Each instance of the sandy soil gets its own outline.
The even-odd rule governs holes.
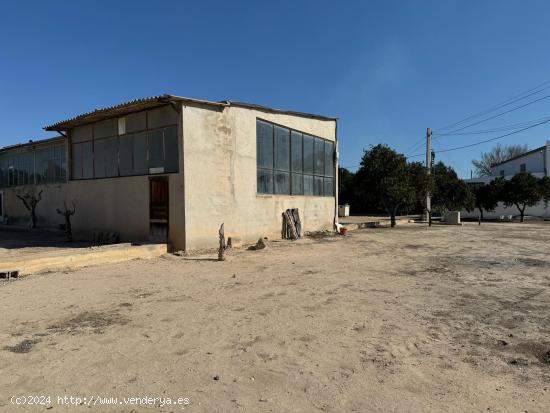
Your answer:
[[[396,228],[356,231],[347,236],[272,243],[267,250],[233,252],[223,264],[202,256],[188,258],[171,256],[149,261],[140,260],[58,273],[43,274],[0,285],[0,411],[45,411],[48,406],[16,407],[9,402],[12,395],[51,395],[51,411],[268,412],[374,412],[402,411],[550,412],[550,225],[498,224],[424,227],[412,224]],[[189,397],[188,406],[71,406],[57,404],[57,395],[88,397]]]

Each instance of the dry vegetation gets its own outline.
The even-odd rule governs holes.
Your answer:
[[[540,224],[468,224],[462,227],[436,226],[430,229],[412,224],[390,229],[359,230],[346,237],[328,237],[273,243],[266,250],[230,252],[226,262],[215,262],[212,256],[174,257],[93,267],[71,272],[47,273],[0,285],[0,336],[4,347],[0,351],[0,411],[20,411],[9,404],[9,395],[22,394],[189,397],[191,401],[185,412],[268,412],[475,411],[546,412],[550,410],[550,225]],[[93,408],[89,411],[183,411],[178,407],[147,407]],[[84,410],[76,407],[71,409],[54,405],[53,411]]]

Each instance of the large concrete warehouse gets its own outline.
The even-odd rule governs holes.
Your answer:
[[[337,215],[337,118],[277,109],[233,101],[214,102],[163,94],[96,110],[46,126],[45,130],[58,132],[60,137],[0,148],[0,221],[7,225],[28,223],[28,213],[17,195],[42,192],[42,199],[37,207],[38,227],[59,228],[64,218],[55,211],[65,203],[77,206],[72,220],[73,232],[76,238],[91,239],[93,232],[118,232],[122,241],[137,242],[160,241],[170,243],[175,249],[190,250],[216,247],[218,227],[224,222],[227,236],[239,238],[245,243],[255,242],[259,237],[281,238],[282,212],[289,208],[299,208],[303,231],[333,229]]]

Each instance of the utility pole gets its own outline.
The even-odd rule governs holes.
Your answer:
[[[426,134],[426,166],[428,175],[432,174],[431,173],[431,167],[432,161],[431,156],[431,129],[427,127]],[[428,191],[426,195],[426,219],[430,221],[431,215],[431,197]]]

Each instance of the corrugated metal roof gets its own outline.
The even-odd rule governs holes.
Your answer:
[[[219,107],[224,107],[228,105],[221,102],[215,102],[197,99],[166,94],[135,99],[111,106],[101,108],[97,108],[91,111],[55,123],[44,127],[45,130],[50,131],[68,130],[76,126],[82,125],[116,116],[122,116],[129,113],[159,106],[165,105],[171,102],[185,102],[208,105]]]
[[[229,100],[217,102],[166,94],[154,96],[136,99],[121,103],[116,105],[100,108],[45,126],[44,129],[48,131],[65,131],[77,126],[117,116],[122,116],[134,112],[163,105],[172,102],[184,102],[207,105],[218,107],[236,106],[276,113],[280,113],[325,120],[335,120],[338,118],[307,113],[267,107],[261,105]]]
[[[57,141],[62,141],[67,138],[61,136],[57,136],[55,137],[42,139],[40,140],[29,140],[28,142],[11,145],[3,147],[0,148],[0,152],[3,152],[17,149],[25,147],[30,146],[40,145],[50,143]]]

